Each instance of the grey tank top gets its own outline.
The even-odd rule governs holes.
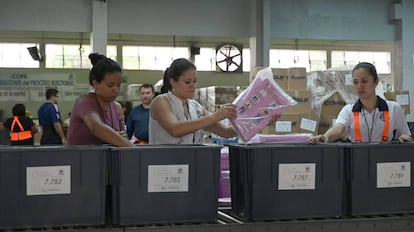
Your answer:
[[[198,130],[194,132],[181,137],[174,137],[169,134],[159,123],[159,122],[152,118],[150,113],[149,124],[149,144],[198,144],[202,143],[204,134],[202,130]],[[175,95],[170,92],[157,96],[159,97],[166,97],[170,103],[173,111],[175,114],[179,122],[183,122],[196,119],[202,117],[203,112],[203,108],[197,101],[190,99],[187,100],[190,116],[188,119],[185,116],[183,107],[180,100]]]

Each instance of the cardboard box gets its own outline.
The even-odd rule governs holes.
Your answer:
[[[288,69],[280,68],[272,68],[273,77],[276,83],[283,89],[287,89],[288,71]],[[267,67],[260,66],[256,66],[258,67],[254,67],[252,71],[250,73],[250,82],[252,82],[258,72]]]
[[[409,99],[410,99],[409,95],[409,91],[396,91],[392,92],[385,92],[384,95],[385,96],[387,100],[394,101],[395,101],[401,106],[404,111],[405,114],[410,114],[410,104]]]
[[[332,127],[337,117],[337,115],[333,115],[321,114],[318,127],[318,134],[324,134],[328,129]]]
[[[285,112],[285,113],[292,114],[309,114],[311,111],[311,105],[312,95],[310,91],[306,90],[286,90],[285,92],[295,100],[296,100],[298,104],[289,107]]]
[[[306,68],[288,68],[288,77],[287,86],[289,90],[306,90],[307,88],[307,81]]]
[[[338,115],[341,110],[346,104],[346,103],[338,93],[335,93],[323,103],[321,110],[321,115]]]
[[[319,118],[316,114],[311,112],[311,113],[304,114],[300,114],[299,129],[299,133],[310,133],[314,135],[318,134],[318,130]]]
[[[272,68],[273,78],[276,82],[277,83],[278,83],[281,88],[286,89],[287,89],[288,71],[288,69],[278,68]]]
[[[239,86],[209,86],[211,87],[198,88],[194,98],[209,111],[211,112],[215,112],[217,107],[215,106],[221,106],[222,104],[231,103],[236,98],[243,88]]]
[[[299,131],[299,125],[300,115],[298,114],[288,114],[284,113],[274,124],[266,126],[261,132],[263,134],[281,134],[298,133]]]

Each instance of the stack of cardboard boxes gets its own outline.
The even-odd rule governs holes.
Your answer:
[[[334,124],[337,117],[337,116],[341,110],[346,104],[346,103],[338,92],[337,92],[333,94],[322,104],[320,117],[318,130],[318,134],[323,134]]]
[[[272,69],[274,79],[286,92],[290,96],[297,101],[297,105],[290,106],[275,123],[266,127],[262,131],[263,134],[278,134],[301,133],[309,133],[316,134],[318,127],[318,117],[313,113],[311,108],[312,94],[307,88],[307,77],[305,68],[291,68],[287,69]]]
[[[239,86],[212,86],[208,87],[198,88],[194,98],[210,112],[215,112],[221,105],[234,102],[233,101],[244,88]]]
[[[409,91],[396,91],[392,92],[388,92],[384,93],[384,97],[385,96],[387,100],[394,101],[396,101],[402,108],[404,112],[404,114],[410,114],[410,112]]]

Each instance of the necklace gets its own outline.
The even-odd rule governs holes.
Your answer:
[[[186,121],[191,121],[192,119],[190,111],[188,104],[188,101],[187,103],[183,105],[184,111],[184,117],[188,120]],[[192,134],[192,139],[194,145],[195,142],[195,132],[192,132],[194,133],[190,133]]]
[[[369,127],[365,112],[364,108],[363,110],[363,114],[364,120],[368,130],[368,138],[370,143],[372,139],[372,134],[374,126],[375,118],[375,112],[376,110],[374,109],[373,115],[372,119],[371,128]]]

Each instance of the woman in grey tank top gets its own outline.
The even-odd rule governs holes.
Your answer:
[[[195,65],[191,61],[181,58],[173,61],[171,65],[164,73],[164,82],[161,90],[161,94],[155,98],[151,104],[149,127],[149,144],[186,144],[201,143],[203,138],[203,130],[209,131],[222,137],[229,138],[238,136],[232,127],[227,127],[219,123],[222,119],[233,119],[237,118],[237,113],[235,105],[231,104],[226,104],[215,113],[211,113],[206,110],[196,101],[192,99],[196,89],[197,74]]]

